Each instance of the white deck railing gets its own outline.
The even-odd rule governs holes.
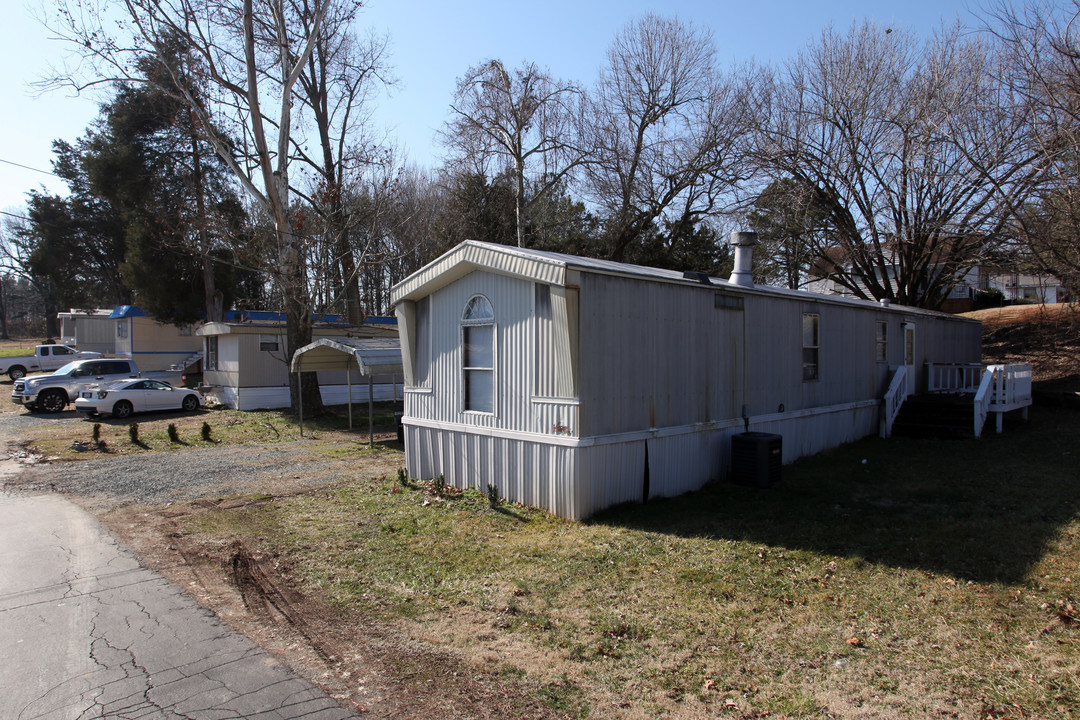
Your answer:
[[[993,388],[998,372],[998,366],[988,366],[983,374],[974,399],[974,437],[980,437],[992,403],[993,395]]]
[[[986,367],[981,364],[951,364],[927,363],[927,388],[929,393],[959,392],[970,393],[977,392]]]
[[[900,366],[895,369],[888,388],[883,398],[883,404],[880,428],[880,437],[885,438],[891,437],[892,427],[902,405],[908,394],[907,389],[908,379],[905,366]]]
[[[974,393],[974,429],[976,437],[980,436],[988,414],[992,412],[996,414],[996,429],[998,433],[1003,431],[1003,413],[1017,409],[1023,409],[1023,419],[1027,419],[1027,409],[1032,403],[1032,370],[1030,365],[1024,364],[991,365],[987,366],[972,364],[933,364],[927,363],[927,391],[942,393],[949,392]]]

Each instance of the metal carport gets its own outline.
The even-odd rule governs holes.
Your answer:
[[[369,445],[373,445],[373,378],[378,375],[394,375],[394,398],[396,402],[396,376],[403,375],[402,357],[399,340],[395,338],[350,338],[330,339],[324,338],[298,349],[292,357],[290,371],[296,373],[322,371],[345,370],[348,388],[348,415],[349,429],[352,430],[352,373],[357,371],[368,380]],[[300,404],[300,432],[303,437],[303,408],[301,395]]]

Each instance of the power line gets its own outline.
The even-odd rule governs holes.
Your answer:
[[[0,163],[2,163],[14,166],[28,170],[56,177],[61,177],[50,171],[47,171],[25,165],[15,162],[0,158]]]

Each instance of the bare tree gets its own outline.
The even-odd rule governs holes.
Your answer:
[[[502,159],[500,165],[511,172],[514,180],[516,240],[519,247],[524,246],[526,215],[529,205],[545,198],[549,192],[562,186],[567,176],[582,161],[583,155],[577,141],[581,91],[575,86],[555,79],[532,63],[526,63],[519,69],[507,71],[500,60],[489,60],[468,70],[459,81],[451,108],[454,117],[442,133],[443,140],[456,151],[459,160],[466,159],[471,162],[494,155]],[[527,182],[532,192],[526,196]]]
[[[371,33],[361,38],[351,31],[361,7],[359,3],[336,3],[323,21],[323,29],[299,78],[299,97],[309,111],[313,126],[311,148],[303,141],[297,143],[297,154],[315,174],[314,186],[304,196],[320,219],[327,252],[321,255],[334,261],[331,305],[337,305],[340,297],[348,322],[361,323],[368,309],[361,298],[360,275],[369,247],[350,243],[354,228],[368,220],[350,211],[352,205],[346,201],[350,185],[365,181],[362,176],[369,169],[377,175],[393,165],[393,155],[368,137],[373,96],[377,89],[394,84],[387,61],[389,40],[387,36]],[[311,0],[297,0],[303,5]],[[298,13],[303,18],[311,14]]]
[[[90,73],[57,75],[53,83],[83,89],[97,83],[146,80],[133,72],[136,61],[150,59],[159,63],[173,81],[161,89],[178,95],[195,113],[210,143],[269,222],[274,243],[273,256],[265,259],[265,268],[275,280],[285,306],[287,355],[311,340],[312,311],[308,256],[293,195],[303,186],[301,177],[291,182],[298,144],[294,131],[303,121],[304,104],[299,83],[305,72],[320,72],[310,59],[321,41],[333,48],[329,35],[345,26],[324,25],[328,18],[344,17],[358,4],[349,0],[124,0],[122,17],[114,32],[105,22],[118,4],[99,3],[59,0],[60,15],[52,30],[70,42],[88,64]],[[163,38],[182,38],[198,61],[208,98],[194,96],[162,48]],[[305,374],[299,382],[290,374],[292,405],[296,408],[301,391],[306,408],[322,407],[314,374]]]
[[[57,314],[61,309],[55,288],[47,277],[35,272],[33,259],[35,247],[30,218],[4,212],[3,228],[0,232],[0,271],[6,288],[11,288],[13,279],[16,286],[21,286],[19,296],[22,301],[23,326],[41,326],[49,337],[58,337],[60,333],[59,321]],[[7,291],[4,304],[5,322],[5,332],[8,319],[16,317],[14,312],[15,298],[13,293]],[[26,302],[27,295],[33,296],[32,301]],[[31,320],[30,314],[39,316]]]
[[[648,14],[624,27],[607,52],[607,62],[589,99],[584,142],[591,154],[583,172],[586,194],[602,215],[611,258],[621,259],[630,245],[640,239],[658,219],[667,214],[671,224],[692,224],[716,210],[719,199],[739,176],[738,142],[744,135],[749,114],[747,77],[723,76],[715,68],[715,48],[710,34],[675,20]]]
[[[1010,211],[1024,202],[1043,175],[1040,159],[1028,146],[1026,129],[1031,114],[996,77],[999,58],[991,44],[963,37],[959,28],[945,29],[922,44],[911,32],[864,23],[844,35],[830,29],[773,75],[753,147],[759,164],[770,178],[788,177],[814,191],[815,202],[827,209],[828,240],[838,244],[839,252],[829,251],[831,279],[854,295],[869,299],[886,299],[910,305],[938,308],[961,277],[1008,236]],[[824,256],[829,248],[817,247],[817,256]]]
[[[1019,99],[1029,105],[1032,146],[1042,155],[1047,171],[1046,181],[1032,202],[1017,208],[1016,219],[1019,232],[1037,266],[1056,275],[1071,292],[1080,293],[1080,2],[1073,0],[1059,3],[1033,2],[1019,6],[1006,0],[992,3],[986,12],[989,32],[1005,46],[1007,57],[1004,76]]]

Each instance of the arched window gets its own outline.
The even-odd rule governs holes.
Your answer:
[[[495,320],[491,303],[482,295],[474,295],[467,303],[462,316],[464,390],[465,394],[465,410],[494,413],[494,338]]]

